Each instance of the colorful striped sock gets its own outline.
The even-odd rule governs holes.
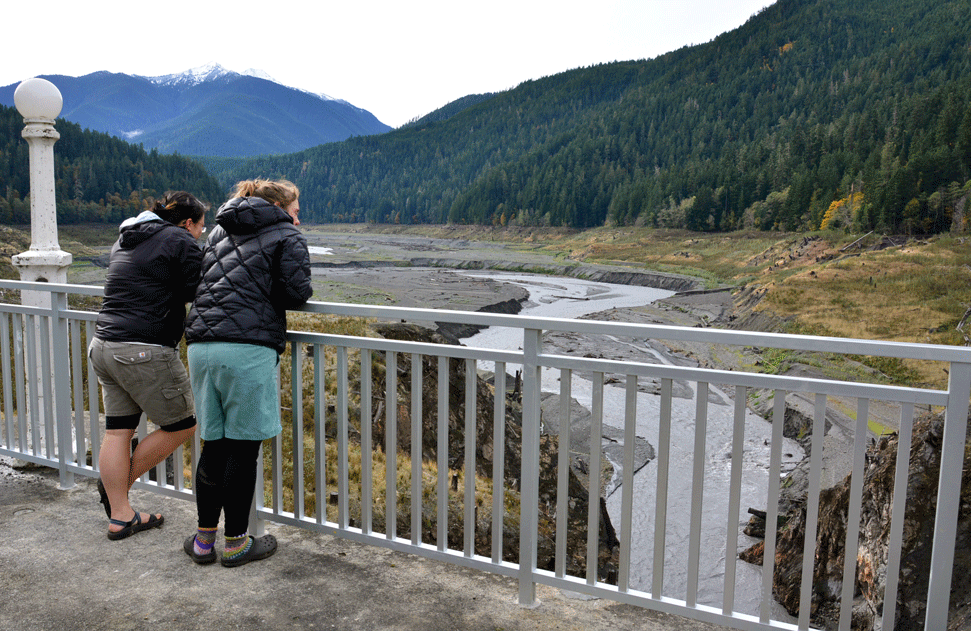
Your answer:
[[[205,528],[199,527],[195,538],[194,547],[194,553],[197,555],[207,555],[212,551],[216,538],[217,528]]]
[[[225,536],[225,546],[223,554],[223,559],[232,559],[237,558],[247,553],[252,546],[253,540],[248,534],[244,533],[237,537]]]

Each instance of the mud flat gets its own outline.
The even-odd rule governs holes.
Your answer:
[[[457,271],[486,270],[547,274],[609,283],[655,287],[677,292],[698,289],[699,280],[691,277],[620,266],[591,265],[548,255],[528,246],[486,241],[451,240],[400,235],[327,232],[325,227],[308,228],[305,232],[310,248],[315,285],[315,299],[415,307],[473,310],[492,304],[525,298],[525,292],[520,288],[488,279],[474,279],[456,273]]]
[[[508,301],[523,301],[529,296],[522,287],[493,278],[473,278],[460,272],[471,270],[489,270],[541,273],[617,284],[649,286],[678,292],[671,297],[638,307],[603,311],[587,317],[591,319],[691,327],[700,326],[725,327],[735,317],[731,289],[702,290],[699,279],[620,266],[588,265],[551,256],[523,246],[484,241],[450,240],[398,235],[327,232],[321,227],[305,231],[310,246],[316,300],[475,311]],[[717,348],[710,345],[652,340],[653,349],[669,356],[674,364],[739,369],[758,360],[736,349]],[[566,335],[549,341],[563,349],[570,346],[574,352],[631,353],[614,342]],[[646,356],[629,358],[633,361],[646,360]]]

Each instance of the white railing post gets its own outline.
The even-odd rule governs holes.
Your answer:
[[[250,510],[250,514],[248,522],[248,533],[255,537],[262,537],[265,533],[265,520],[260,517],[259,510],[264,509],[265,505],[264,495],[265,491],[264,480],[263,451],[263,445],[261,442],[257,457],[257,474],[254,495]],[[193,494],[196,494],[196,488],[194,483],[193,488]],[[197,467],[198,462],[197,458],[193,464]],[[198,431],[195,435],[195,440],[198,440]]]
[[[57,448],[61,490],[75,487],[74,473],[68,470],[68,465],[74,463],[72,416],[70,377],[71,362],[66,359],[70,357],[70,348],[68,336],[68,320],[60,314],[67,309],[67,294],[62,292],[51,293],[51,334],[53,339],[52,350],[54,358],[60,358],[53,364],[54,394],[53,392],[55,431],[58,443]]]
[[[541,367],[537,364],[542,342],[542,330],[527,328],[524,332],[523,392],[522,397],[522,452],[520,478],[520,532],[519,605],[532,606],[536,604],[534,574],[537,561],[538,493]]]
[[[971,364],[951,362],[948,389],[948,404],[946,408],[931,564],[928,588],[925,630],[930,631],[944,631],[947,627],[960,497],[968,414],[971,395]]]

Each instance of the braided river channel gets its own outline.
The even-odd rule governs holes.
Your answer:
[[[709,388],[701,550],[698,590],[698,603],[721,608],[725,571],[725,554],[731,458],[734,403],[729,395],[712,384]],[[687,594],[689,530],[696,402],[693,382],[677,390],[673,399],[663,595],[683,601]],[[673,291],[540,275],[466,272],[465,276],[490,278],[523,286],[530,294],[520,314],[535,317],[575,318],[611,309],[642,306],[672,295]],[[657,460],[651,460],[634,473],[631,588],[651,592],[653,560],[654,500],[657,477]],[[756,414],[746,412],[740,519],[747,519],[747,507],[766,508],[771,424]],[[737,561],[734,608],[739,612],[758,616],[761,596],[761,567]],[[658,445],[660,397],[640,391],[637,400],[637,436],[654,446]],[[518,331],[494,326],[461,341],[465,346],[509,350],[521,348],[522,338]],[[626,396],[623,386],[604,385],[603,425],[622,429]],[[621,519],[621,494],[615,482],[608,488],[607,509],[619,538]],[[591,406],[592,389],[590,380],[573,373],[572,396],[588,410]],[[647,362],[674,363],[647,344],[647,340],[626,339],[613,341],[638,348]],[[559,371],[543,369],[543,391],[559,393]],[[795,442],[786,440],[784,466],[800,461],[804,452]],[[773,602],[773,619],[794,622],[781,606]],[[740,532],[737,553],[756,542]],[[611,461],[617,471],[623,463]]]

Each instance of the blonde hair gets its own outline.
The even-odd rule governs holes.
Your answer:
[[[279,204],[283,209],[287,207],[299,198],[299,190],[292,182],[283,179],[275,180],[259,179],[247,180],[238,182],[230,198],[247,197],[259,197],[273,204]]]

